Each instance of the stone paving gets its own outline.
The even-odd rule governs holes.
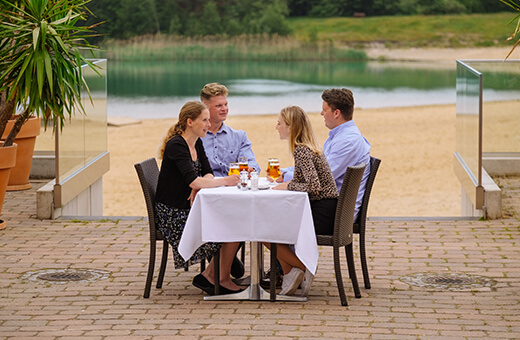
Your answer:
[[[39,220],[35,218],[35,189],[40,183],[34,183],[34,188],[28,191],[7,193],[1,218],[7,221],[7,228],[0,232],[0,338],[79,339],[159,339],[163,338],[210,339],[225,337],[236,339],[274,338],[279,339],[337,338],[364,339],[520,339],[520,221],[518,215],[520,180],[504,178],[502,182],[508,207],[507,218],[492,221],[433,219],[416,220],[378,219],[369,222],[367,244],[372,289],[364,289],[359,262],[355,261],[363,298],[355,299],[345,268],[344,273],[349,307],[341,307],[333,272],[333,261],[330,249],[321,247],[319,268],[307,303],[242,301],[238,302],[204,302],[202,292],[191,285],[191,280],[198,270],[198,265],[187,272],[173,269],[171,259],[162,289],[153,288],[149,300],[142,297],[148,261],[148,222],[142,218],[122,218],[118,220]],[[91,280],[61,282],[47,281],[37,278],[42,273],[65,269],[76,269],[100,274]],[[442,282],[434,278],[455,277],[455,284]],[[469,285],[456,285],[458,278],[468,279]]]

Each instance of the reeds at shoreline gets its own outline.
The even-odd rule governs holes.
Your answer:
[[[367,60],[367,56],[364,51],[339,47],[335,46],[332,41],[318,43],[317,41],[300,41],[293,38],[267,35],[244,35],[232,37],[208,36],[196,38],[157,34],[153,35],[143,36],[128,40],[108,40],[103,43],[101,51],[102,56],[112,60],[127,61],[174,60],[220,60],[233,61],[237,60],[250,61],[356,61]]]

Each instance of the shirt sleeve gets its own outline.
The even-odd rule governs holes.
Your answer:
[[[355,156],[356,158],[358,153],[354,152],[354,147],[352,143],[347,141],[342,142],[344,143],[336,143],[336,145],[331,145],[330,149],[326,155],[327,160],[331,169],[334,179],[342,178],[344,175],[346,170],[349,165],[355,165]]]
[[[238,157],[247,157],[249,166],[254,168],[259,174],[261,170],[259,164],[256,162],[254,153],[252,149],[252,144],[248,138],[246,132],[242,131],[243,133],[241,138],[241,142],[240,149]]]
[[[294,167],[289,167],[285,168],[282,168],[281,170],[283,177],[283,181],[286,182],[287,182],[293,179],[294,173]]]
[[[294,178],[288,185],[288,190],[306,192],[310,194],[319,194],[321,188],[318,174],[313,161],[313,152],[308,148],[299,146],[294,150],[295,169]]]

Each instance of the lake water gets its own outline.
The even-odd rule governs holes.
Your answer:
[[[167,118],[176,117],[183,104],[190,100],[198,100],[201,88],[208,82],[219,82],[227,86],[230,92],[228,97],[231,115],[277,114],[283,106],[298,105],[309,112],[319,112],[321,108],[321,94],[324,89],[335,87],[346,87],[353,91],[357,108],[371,108],[455,103],[456,96],[455,92],[456,68],[455,62],[438,64],[410,62],[406,63],[364,62],[347,63],[307,62],[282,63],[278,62],[235,62],[199,61],[189,62],[167,61],[152,62],[108,62],[108,115],[144,119]],[[509,91],[501,90],[499,86],[486,87],[485,100],[508,100],[512,95]]]

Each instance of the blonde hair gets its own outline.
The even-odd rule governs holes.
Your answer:
[[[227,96],[229,92],[228,93],[228,89],[225,86],[218,83],[209,83],[204,86],[200,93],[200,99],[204,101],[209,100],[213,97],[218,96]]]
[[[194,120],[198,118],[203,111],[203,110],[207,109],[206,105],[198,101],[189,101],[183,105],[180,111],[179,116],[177,123],[171,126],[167,132],[162,144],[159,150],[159,159],[162,159],[164,153],[165,147],[168,141],[175,136],[180,135],[185,132],[187,125],[188,119]]]
[[[297,106],[289,106],[282,109],[280,113],[281,119],[290,127],[289,134],[289,146],[292,154],[298,145],[302,145],[307,147],[317,154],[321,154],[322,150],[317,141],[309,118],[303,109]]]

